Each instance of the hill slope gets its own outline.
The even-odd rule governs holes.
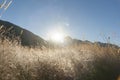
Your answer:
[[[32,46],[33,47],[38,46],[42,47],[40,46],[46,46],[47,42],[48,41],[46,41],[40,37],[27,30],[20,27],[9,22],[0,20],[0,37],[3,39],[6,37],[10,39],[14,39],[19,41],[20,40],[21,40],[21,44],[24,46]]]

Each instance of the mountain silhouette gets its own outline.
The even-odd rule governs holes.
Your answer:
[[[46,48],[47,44],[47,41],[46,41],[40,37],[25,29],[21,28],[21,27],[6,21],[0,20],[0,38],[3,39],[7,38],[11,40],[16,40],[20,41],[21,45],[26,46],[32,47],[39,46],[40,47],[45,46]]]
[[[114,44],[108,43],[103,43],[98,41],[96,42],[91,42],[87,40],[83,41],[78,39],[72,39],[72,37],[68,36],[66,36],[65,39],[65,44],[68,46],[74,46],[74,45],[78,46],[82,44],[96,45],[98,45],[102,47],[112,47],[119,48],[119,46]]]

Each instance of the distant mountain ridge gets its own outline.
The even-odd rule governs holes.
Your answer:
[[[29,46],[33,47],[38,46],[42,47],[43,46],[47,46],[47,41],[46,41],[40,37],[27,30],[22,28],[19,26],[13,24],[9,22],[0,20],[0,37],[2,38],[6,37],[12,39],[16,39],[14,38],[18,39],[17,38],[21,40],[21,45],[25,46]]]
[[[83,44],[87,44],[94,45],[98,45],[102,47],[109,47],[107,46],[111,47],[120,48],[119,46],[114,44],[108,43],[103,43],[98,41],[96,42],[91,42],[87,40],[83,41],[78,39],[73,39],[69,36],[65,37],[65,43],[69,46],[73,45],[71,46],[76,45],[77,46]]]

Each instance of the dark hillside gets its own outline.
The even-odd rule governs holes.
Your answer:
[[[33,47],[38,46],[42,47],[40,46],[46,46],[47,42],[48,41],[46,41],[40,37],[27,30],[20,27],[9,22],[0,20],[0,37],[3,39],[6,37],[10,39],[14,40],[14,39],[19,41],[20,40],[22,45],[25,46],[32,46]]]

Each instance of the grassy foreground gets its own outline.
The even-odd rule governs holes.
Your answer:
[[[1,41],[0,39],[0,80],[120,80],[120,49],[117,49],[113,47],[101,47],[98,45],[94,45],[82,44],[78,46],[70,47],[55,49],[47,49],[43,47],[43,49],[36,49],[19,46],[16,41],[12,42],[12,43],[7,40]]]

